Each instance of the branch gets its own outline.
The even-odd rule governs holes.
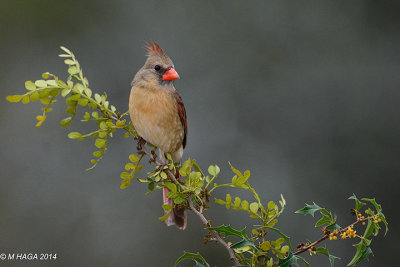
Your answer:
[[[214,235],[215,239],[214,240],[221,244],[228,252],[230,256],[231,261],[236,265],[240,265],[240,263],[236,257],[234,252],[230,247],[219,235],[216,231],[212,230],[210,232]],[[209,222],[202,213],[199,212],[193,205],[192,201],[188,201],[189,203],[189,209],[197,215],[200,219],[204,225],[209,226]]]
[[[294,255],[298,255],[305,252],[314,247],[318,244],[325,240],[329,238],[329,231],[326,231],[324,236],[321,238],[306,246],[302,247],[297,251],[292,254]],[[369,217],[362,219],[360,219],[355,222],[351,224],[339,231],[337,235],[338,235],[347,231],[348,229],[361,222],[367,221],[367,220],[372,218],[372,216],[369,216]]]

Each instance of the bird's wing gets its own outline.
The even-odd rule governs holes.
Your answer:
[[[175,93],[175,99],[177,103],[177,107],[178,115],[182,124],[184,131],[184,135],[182,143],[183,147],[184,148],[185,148],[187,139],[187,131],[188,133],[187,124],[187,119],[186,112],[182,99],[178,93]]]

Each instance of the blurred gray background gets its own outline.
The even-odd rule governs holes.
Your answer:
[[[24,93],[24,81],[39,79],[43,72],[49,71],[66,78],[66,67],[58,57],[60,44],[68,47],[76,54],[94,91],[107,93],[112,103],[122,112],[127,110],[131,79],[144,62],[144,42],[156,40],[171,57],[181,78],[175,84],[185,102],[189,123],[188,145],[184,156],[195,158],[205,170],[209,164],[217,164],[222,168],[221,182],[231,179],[228,161],[241,170],[251,169],[251,183],[257,187],[265,202],[272,200],[277,201],[282,192],[288,203],[287,210],[280,218],[279,228],[293,238],[293,244],[318,238],[322,232],[312,226],[316,220],[292,213],[307,203],[315,202],[338,214],[340,226],[348,225],[354,219],[349,212],[354,203],[345,199],[354,193],[361,197],[375,197],[382,205],[391,227],[388,237],[376,237],[371,245],[375,255],[360,266],[393,266],[399,235],[399,215],[395,205],[398,195],[399,162],[400,30],[400,1],[132,1],[28,1],[2,0],[0,4],[0,68],[1,108],[0,252],[39,253],[57,253],[58,259],[46,264],[57,266],[171,266],[184,250],[202,253],[212,266],[230,266],[226,251],[216,244],[202,245],[204,231],[198,219],[190,214],[187,231],[180,231],[173,227],[168,228],[157,219],[162,213],[160,191],[145,197],[146,187],[136,182],[125,190],[120,190],[120,173],[130,154],[135,151],[135,144],[120,134],[115,135],[103,160],[94,171],[86,172],[94,147],[91,141],[79,142],[66,138],[69,131],[89,132],[94,126],[74,121],[67,130],[57,125],[66,115],[63,101],[58,102],[42,127],[35,128],[36,115],[40,114],[40,104],[12,104],[5,101],[5,95]],[[214,225],[229,223],[238,228],[252,222],[244,213],[228,210],[215,205],[208,215]],[[342,258],[336,266],[346,266],[355,250],[351,245],[353,240],[326,242],[332,253]],[[328,260],[319,255],[309,259],[313,266],[329,266]],[[41,265],[45,262],[0,262],[1,266],[12,265]],[[217,195],[222,197],[227,191],[221,191]]]

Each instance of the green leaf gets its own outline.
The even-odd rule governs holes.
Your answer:
[[[226,202],[223,200],[215,198],[215,202],[218,204],[222,205],[226,205]]]
[[[104,139],[98,138],[97,140],[96,138],[95,145],[97,148],[101,148],[104,147],[105,143],[106,145],[106,140]]]
[[[45,80],[36,80],[34,85],[36,85],[38,87],[42,88],[46,88],[47,86],[47,84]]]
[[[164,221],[168,218],[172,211],[171,209],[168,213],[166,213],[162,216],[158,218],[159,220]],[[152,191],[151,189],[150,191]]]
[[[23,95],[9,95],[11,96],[7,96],[6,99],[8,102],[15,102],[13,103],[18,102],[23,98]]]
[[[69,55],[73,54],[72,53],[72,52],[63,46],[60,46],[61,49]]]
[[[292,250],[292,246],[290,241],[290,237],[289,237],[281,232],[279,229],[272,227],[265,226],[263,227],[274,231],[277,233],[285,240],[286,244],[288,244],[290,249],[291,252]]]
[[[210,165],[208,169],[209,174],[213,176],[217,176],[219,173],[220,172],[220,168],[216,165]]]
[[[127,163],[125,166],[125,170],[128,170],[126,171],[131,170],[135,169],[136,166],[132,163]]]
[[[259,207],[258,203],[254,202],[250,204],[250,209],[252,213],[257,213],[257,212],[259,208]]]
[[[210,230],[214,230],[218,233],[224,233],[226,237],[231,236],[236,236],[244,239],[248,239],[246,232],[246,228],[244,228],[241,230],[240,231],[232,228],[230,225],[222,225],[218,227],[211,227],[207,228]]]
[[[22,99],[22,103],[24,104],[28,104],[30,101],[30,99],[28,95],[24,96]]]
[[[198,259],[201,260],[203,264],[207,267],[209,267],[209,265],[203,257],[198,253],[183,252],[185,253],[177,259],[174,265],[174,267],[175,267],[182,261],[186,259],[191,259],[195,261],[197,266],[198,262],[194,259]]]
[[[336,230],[334,229],[339,230],[340,230],[340,226],[337,224],[336,223],[326,226],[326,228],[324,229],[331,231]]]
[[[90,98],[92,96],[92,92],[89,88],[85,88],[84,91],[86,95]]]
[[[132,162],[136,162],[139,161],[139,157],[134,154],[130,154],[129,156],[129,160]]]
[[[68,134],[68,138],[73,139],[77,139],[82,137],[82,135],[78,132],[71,132]]]
[[[278,265],[280,266],[278,267],[289,267],[290,265],[294,265],[299,266],[298,261],[297,263],[298,258],[291,253],[289,253],[289,254],[286,258],[282,259],[279,259]]]
[[[124,180],[121,182],[120,189],[123,189],[129,186],[130,184],[130,179],[125,179],[127,180]]]
[[[308,205],[307,203],[305,207],[301,209],[296,211],[295,213],[298,213],[306,215],[310,214],[311,215],[314,217],[315,212],[321,210],[322,208],[318,206],[318,205],[313,202],[313,205]]]
[[[244,239],[230,246],[232,249],[236,249],[241,248],[247,246],[254,247],[252,248],[257,248],[254,243],[249,240],[250,239],[245,238]]]
[[[360,201],[353,192],[353,195],[347,199],[350,199],[355,200],[356,204],[355,210],[358,211],[360,210],[362,206],[366,205],[365,203]]]
[[[101,99],[102,100],[100,95],[96,93],[95,94],[95,99],[97,103],[101,103]]]
[[[34,83],[31,81],[26,81],[25,84],[25,88],[28,90],[33,91],[31,90],[36,90],[36,86],[35,83]]]
[[[33,103],[34,102],[40,99],[40,96],[38,92],[34,92],[30,95],[30,99]]]
[[[68,88],[64,88],[61,92],[61,95],[64,97],[68,95],[71,91],[72,90]]]
[[[62,127],[66,127],[69,126],[72,120],[72,117],[68,117],[64,119],[60,122],[60,124]]]
[[[127,172],[123,172],[120,174],[120,178],[125,179],[131,178],[131,174]]]
[[[341,259],[333,255],[331,255],[326,247],[319,247],[316,249],[316,253],[317,253],[327,256],[329,260],[330,264],[331,267],[335,266],[334,265],[335,258],[336,259]]]
[[[70,66],[68,69],[68,73],[71,75],[78,74],[79,72],[79,68],[78,68],[75,66]]]
[[[78,102],[78,104],[82,106],[86,106],[88,104],[89,100],[87,99],[79,99]]]
[[[322,209],[320,210],[322,217],[322,218],[317,221],[315,225],[315,227],[322,226],[320,225],[326,224],[330,224],[334,223],[334,220],[331,213],[327,211],[325,210],[327,209]]]
[[[168,204],[164,204],[163,206],[162,204],[162,208],[167,211],[170,210],[174,209],[173,208],[173,206]]]
[[[68,65],[73,65],[76,63],[74,61],[70,59],[66,59],[65,61],[64,59],[64,63]]]
[[[357,244],[356,244],[352,246],[356,247],[356,253],[353,258],[348,264],[347,266],[354,266],[359,263],[363,260],[367,258],[371,253],[372,255],[372,251],[369,246],[365,245],[364,242],[366,242],[362,240]]]
[[[306,261],[305,258],[304,258],[300,256],[296,255],[296,257],[302,261],[303,261],[304,264],[308,267],[310,266],[309,262]]]

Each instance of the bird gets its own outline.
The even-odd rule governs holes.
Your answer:
[[[131,90],[129,100],[129,112],[132,123],[138,135],[146,141],[158,147],[161,159],[165,161],[165,154],[169,152],[174,163],[180,163],[183,154],[183,150],[186,146],[188,132],[186,111],[181,97],[174,86],[173,81],[180,78],[171,59],[157,43],[153,41],[146,44],[147,58],[144,65],[135,75],[131,84]],[[187,217],[184,208],[175,206],[165,222],[168,226],[175,225],[182,230],[186,229],[187,221]],[[174,206],[173,200],[166,197],[169,191],[165,186],[163,189],[163,203]]]

